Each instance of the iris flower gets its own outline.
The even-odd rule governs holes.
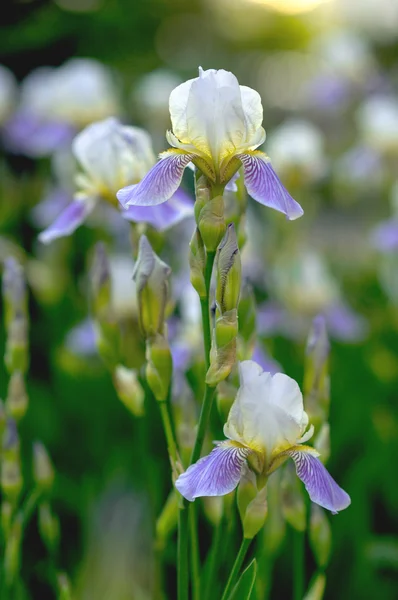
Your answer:
[[[260,203],[284,213],[288,219],[296,219],[303,214],[302,208],[285,189],[272,167],[268,156],[257,149],[265,140],[265,132],[262,126],[263,112],[260,95],[249,87],[240,86],[234,74],[224,70],[203,70],[199,67],[199,77],[188,81],[175,88],[170,95],[169,106],[172,128],[165,136],[172,148],[160,154],[160,160],[138,184],[125,187],[118,192],[117,196],[122,205],[157,205],[167,201],[174,193],[180,184],[185,169],[191,162],[215,185],[225,187],[239,169],[243,166],[245,184],[249,194]]]
[[[216,443],[216,448],[208,455],[189,467],[176,481],[176,488],[189,502],[200,496],[221,496],[227,494],[236,488],[243,477],[256,477],[258,489],[263,489],[269,475],[289,458],[293,459],[298,477],[302,480],[312,501],[334,513],[347,507],[350,503],[350,498],[346,492],[339,487],[318,458],[319,454],[314,448],[303,444],[312,436],[313,426],[308,429],[308,416],[303,407],[303,399],[298,384],[291,378],[281,373],[273,375],[263,371],[259,365],[253,361],[240,362],[240,387],[224,428],[224,434],[227,439]]]

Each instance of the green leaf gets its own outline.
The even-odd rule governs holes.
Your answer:
[[[250,600],[252,593],[256,577],[257,571],[257,563],[255,558],[251,562],[242,574],[228,599],[229,600]]]

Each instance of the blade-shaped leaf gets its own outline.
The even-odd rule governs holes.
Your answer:
[[[253,559],[246,569],[244,571],[238,581],[231,594],[227,600],[250,600],[254,586],[255,581],[257,572],[257,564],[256,559]]]

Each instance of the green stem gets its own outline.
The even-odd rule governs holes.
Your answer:
[[[233,586],[238,575],[242,565],[248,549],[252,540],[251,539],[243,538],[238,554],[229,576],[228,581],[223,594],[221,600],[228,600],[233,588]]]
[[[178,600],[188,600],[188,537],[188,507],[184,506],[179,509],[179,519],[178,528],[179,532],[177,550],[177,576],[178,580],[177,583],[178,597],[177,595]]]
[[[200,299],[201,304],[202,322],[204,345],[206,372],[210,365],[211,335],[210,308],[210,288],[215,256],[215,252],[208,251],[207,253],[204,277],[205,277],[206,296]]]
[[[222,553],[223,536],[224,532],[225,517],[224,513],[217,526],[210,551],[209,558],[208,568],[205,587],[203,597],[204,600],[211,600],[211,596],[214,590],[215,580],[217,573],[217,567],[220,562],[220,557]]]
[[[293,530],[293,563],[294,585],[294,592],[293,596],[294,600],[302,600],[304,595],[304,580],[305,564],[304,559],[305,541],[304,532]]]
[[[174,435],[171,419],[168,406],[167,401],[158,402],[160,409],[161,416],[166,439],[170,461],[172,465],[172,469],[175,470],[175,465],[178,459],[178,453],[176,441]]]
[[[191,570],[192,596],[193,600],[200,600],[200,560],[198,539],[197,530],[197,505],[193,503],[188,506],[189,516],[190,546]]]
[[[198,429],[194,447],[191,456],[190,464],[192,464],[198,460],[200,456],[203,443],[209,418],[211,412],[212,404],[215,394],[215,388],[212,388],[206,385],[205,389],[205,393],[202,405],[199,421]]]

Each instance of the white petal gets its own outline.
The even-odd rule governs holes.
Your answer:
[[[247,130],[246,139],[247,142],[258,135],[258,132],[261,128],[263,138],[261,144],[265,139],[265,133],[262,129],[263,113],[263,109],[260,95],[254,90],[246,86],[240,86],[242,105],[246,123]]]

